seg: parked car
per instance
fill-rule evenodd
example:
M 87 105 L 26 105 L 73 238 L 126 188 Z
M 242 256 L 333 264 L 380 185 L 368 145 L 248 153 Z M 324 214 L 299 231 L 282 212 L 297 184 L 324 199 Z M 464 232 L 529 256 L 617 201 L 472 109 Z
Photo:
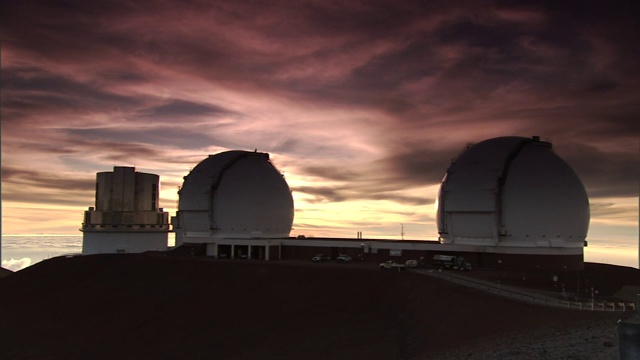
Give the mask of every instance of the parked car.
M 408 268 L 417 268 L 418 266 L 418 261 L 414 259 L 410 259 L 405 262 L 405 266 Z
M 316 254 L 312 259 L 313 262 L 321 262 L 330 261 L 331 259 L 328 255 L 324 254 Z
M 349 256 L 344 254 L 340 254 L 336 259 L 336 262 L 340 263 L 344 263 L 349 262 L 353 259 Z
M 405 268 L 405 264 L 401 264 L 396 262 L 392 260 L 390 260 L 379 264 L 379 268 L 384 270 L 388 269 L 392 269 L 395 268 L 399 271 Z

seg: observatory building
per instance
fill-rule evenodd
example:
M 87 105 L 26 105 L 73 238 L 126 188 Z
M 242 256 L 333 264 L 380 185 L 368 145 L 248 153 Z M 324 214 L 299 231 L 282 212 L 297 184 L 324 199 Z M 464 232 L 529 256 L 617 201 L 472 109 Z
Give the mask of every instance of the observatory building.
M 243 151 L 226 151 L 209 157 L 199 163 L 184 179 L 183 185 L 179 191 L 179 199 L 178 212 L 172 222 L 176 237 L 176 246 L 186 243 L 194 244 L 206 244 L 207 255 L 220 257 L 266 259 L 274 258 L 274 252 L 280 250 L 281 240 L 288 238 L 292 227 L 294 211 L 292 194 L 283 176 L 271 162 L 267 153 Z
M 83 234 L 83 254 L 116 253 L 137 253 L 147 251 L 166 251 L 169 231 L 168 213 L 159 208 L 159 175 L 138 172 L 132 167 L 114 167 L 113 172 L 103 172 L 97 173 L 95 207 L 90 207 L 85 213 L 81 230 Z
M 546 260 L 557 260 L 566 268 L 572 267 L 572 263 L 582 263 L 590 217 L 588 198 L 584 187 L 577 175 L 564 161 L 553 152 L 551 143 L 541 140 L 537 137 L 500 137 L 483 141 L 469 147 L 450 166 L 442 182 L 438 199 L 437 221 L 440 242 L 444 244 L 477 246 L 485 253 L 521 255 L 549 255 Z
M 176 245 L 197 245 L 200 253 L 213 257 L 268 260 L 289 259 L 310 259 L 316 254 L 325 254 L 334 259 L 343 254 L 365 262 L 378 262 L 393 259 L 400 261 L 422 258 L 427 263 L 439 254 L 462 256 L 475 267 L 506 269 L 578 270 L 583 268 L 583 253 L 589 222 L 589 205 L 586 192 L 580 180 L 570 167 L 553 152 L 551 143 L 536 138 L 502 137 L 483 141 L 467 148 L 449 167 L 441 185 L 437 218 L 439 241 L 364 239 L 359 232 L 357 238 L 322 238 L 290 237 L 294 214 L 293 199 L 287 182 L 271 161 L 267 153 L 240 151 L 228 151 L 213 155 L 200 162 L 185 178 L 179 193 L 178 211 L 172 222 L 176 237 Z
M 365 262 L 423 259 L 427 266 L 436 255 L 464 256 L 474 267 L 505 269 L 581 270 L 584 266 L 583 255 L 590 218 L 588 197 L 583 184 L 569 165 L 553 152 L 552 144 L 535 136 L 531 138 L 519 137 L 499 137 L 469 145 L 447 170 L 439 191 L 437 215 L 438 241 L 365 239 L 359 231 L 356 238 L 340 238 L 290 237 L 294 216 L 294 205 L 291 191 L 282 173 L 275 167 L 267 153 L 235 150 L 208 156 L 191 170 L 179 191 L 178 212 L 171 220 L 177 247 L 184 245 L 191 255 L 205 255 L 217 258 L 231 258 L 265 260 L 294 259 L 309 259 L 317 254 L 324 254 L 332 259 L 349 257 Z M 134 167 L 114 167 L 114 171 L 97 173 L 96 205 L 86 210 L 83 225 L 83 254 L 143 252 L 153 250 L 166 250 L 169 230 L 168 215 L 159 205 L 159 175 L 135 172 Z

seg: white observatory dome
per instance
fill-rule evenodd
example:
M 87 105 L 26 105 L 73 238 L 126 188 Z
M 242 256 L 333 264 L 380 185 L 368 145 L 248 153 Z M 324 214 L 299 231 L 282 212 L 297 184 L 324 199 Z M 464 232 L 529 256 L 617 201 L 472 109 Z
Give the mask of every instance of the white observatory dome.
M 198 164 L 184 179 L 184 183 L 179 192 L 179 201 L 177 217 L 176 243 L 189 242 L 188 238 L 275 238 L 288 237 L 292 227 L 294 211 L 292 194 L 283 176 L 270 161 L 267 153 L 241 151 L 226 151 L 209 157 Z
M 441 242 L 446 243 L 477 245 L 535 247 L 583 247 L 587 234 L 590 217 L 588 198 L 584 186 L 571 167 L 553 152 L 551 143 L 542 141 L 537 137 L 530 138 L 518 137 L 500 137 L 483 141 L 469 147 L 449 167 L 441 185 L 438 202 L 438 229 Z

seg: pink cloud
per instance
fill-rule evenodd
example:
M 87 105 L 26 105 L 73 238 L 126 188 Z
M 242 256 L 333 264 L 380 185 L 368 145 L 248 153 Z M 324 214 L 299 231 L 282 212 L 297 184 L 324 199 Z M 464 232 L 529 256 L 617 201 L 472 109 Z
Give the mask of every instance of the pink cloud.
M 377 200 L 393 198 L 410 206 L 435 196 L 430 193 L 415 197 L 393 192 L 437 184 L 452 157 L 457 156 L 466 143 L 504 135 L 552 137 L 560 155 L 565 154 L 597 197 L 633 196 L 633 162 L 637 157 L 639 101 L 637 46 L 626 40 L 631 33 L 626 22 L 598 16 L 601 10 L 587 6 L 566 13 L 558 3 L 535 7 L 498 7 L 376 2 L 271 2 L 180 3 L 165 1 L 120 3 L 73 2 L 66 8 L 55 3 L 34 1 L 7 5 L 3 29 L 2 155 L 5 168 L 28 167 L 39 187 L 62 187 L 67 198 L 85 199 L 88 192 L 72 187 L 72 177 L 92 178 L 97 171 L 108 171 L 113 165 L 132 165 L 158 172 L 173 187 L 205 155 L 228 149 L 255 149 L 271 152 L 290 178 L 310 195 L 347 202 L 368 200 L 375 209 Z M 3 175 L 13 202 L 35 201 Z M 632 12 L 611 8 L 620 19 L 632 19 Z M 43 204 L 64 203 L 51 194 Z M 590 165 L 610 159 L 605 170 Z M 57 180 L 44 174 L 64 174 Z

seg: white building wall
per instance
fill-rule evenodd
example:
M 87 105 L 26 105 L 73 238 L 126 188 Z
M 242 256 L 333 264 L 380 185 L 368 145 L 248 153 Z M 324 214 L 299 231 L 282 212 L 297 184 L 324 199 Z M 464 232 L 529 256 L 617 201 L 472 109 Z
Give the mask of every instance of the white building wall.
M 421 250 L 451 252 L 487 253 L 508 254 L 539 255 L 581 255 L 583 252 L 583 247 L 538 247 L 534 245 L 526 246 L 508 246 L 500 244 L 495 246 L 460 244 L 443 244 L 431 242 L 390 240 L 391 241 L 381 240 L 361 239 L 352 241 L 338 240 L 332 240 L 328 238 L 314 238 L 301 240 L 295 239 L 281 239 L 281 245 L 286 246 L 300 246 L 323 247 L 330 248 L 334 247 L 351 248 L 367 248 L 371 250 Z
M 141 232 L 85 232 L 83 236 L 83 247 L 82 254 L 86 255 L 108 253 L 140 253 L 148 251 L 167 251 L 168 232 L 149 232 L 145 233 Z

